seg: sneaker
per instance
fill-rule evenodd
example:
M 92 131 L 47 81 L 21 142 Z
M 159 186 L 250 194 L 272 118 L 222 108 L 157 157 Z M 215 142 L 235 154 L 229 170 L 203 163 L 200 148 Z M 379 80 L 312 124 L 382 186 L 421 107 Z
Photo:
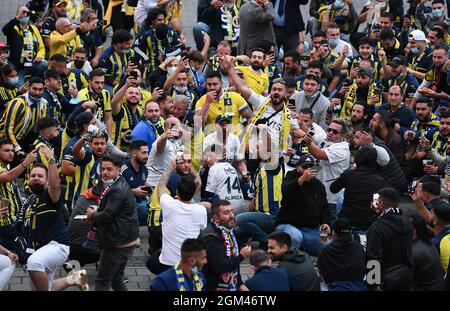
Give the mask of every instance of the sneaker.
M 73 265 L 68 262 L 67 262 L 63 264 L 63 268 L 68 275 L 73 269 L 74 268 Z
M 124 276 L 123 281 L 124 283 L 128 283 L 129 281 L 128 277 Z
M 89 286 L 87 277 L 87 273 L 85 269 L 84 269 L 74 272 L 76 286 L 81 290 L 79 291 L 89 291 Z

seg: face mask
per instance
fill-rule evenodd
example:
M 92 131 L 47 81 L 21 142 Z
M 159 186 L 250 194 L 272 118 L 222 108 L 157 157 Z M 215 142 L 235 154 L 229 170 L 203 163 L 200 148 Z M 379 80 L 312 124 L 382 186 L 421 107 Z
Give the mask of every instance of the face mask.
M 332 46 L 337 46 L 339 42 L 339 38 L 332 38 L 334 39 L 329 39 L 328 41 L 331 47 Z
M 174 86 L 174 88 L 177 92 L 184 93 L 186 92 L 187 88 L 186 86 Z
M 433 9 L 432 11 L 432 15 L 437 18 L 439 18 L 443 16 L 443 11 L 439 9 Z
M 402 72 L 397 75 L 393 75 L 394 78 L 399 79 L 403 77 L 404 73 Z
M 32 105 L 34 104 L 38 104 L 40 102 L 40 98 L 36 98 L 30 95 L 29 94 L 29 99 Z
M 191 270 L 193 274 L 198 274 L 199 272 L 199 270 L 197 266 L 194 266 L 194 268 L 193 266 Z
M 411 48 L 411 53 L 416 54 L 418 54 L 420 50 L 418 47 L 413 47 L 415 48 Z
M 114 183 L 114 179 L 110 179 L 102 182 L 104 183 L 103 184 L 106 186 L 110 186 Z
M 13 77 L 15 78 L 9 78 L 8 81 L 9 85 L 14 86 L 12 87 L 17 87 L 19 84 L 19 78 L 17 77 Z
M 176 67 L 168 67 L 166 68 L 169 75 L 170 74 L 171 74 L 175 72 L 176 71 Z
M 226 3 L 228 4 L 224 4 L 224 8 L 225 7 L 229 10 L 233 8 L 234 7 L 234 3 Z
M 305 92 L 305 97 L 308 98 L 314 98 L 315 97 L 320 93 L 318 91 L 314 92 L 311 96 L 306 95 L 306 94 Z
M 343 1 L 339 0 L 336 0 L 334 4 L 335 8 L 339 10 L 343 8 L 344 6 L 344 5 Z
M 74 67 L 78 69 L 82 69 L 84 67 L 85 61 L 81 60 L 74 60 Z
M 128 54 L 130 51 L 130 49 L 122 49 L 122 54 Z
M 33 184 L 29 186 L 31 191 L 35 194 L 38 195 L 44 192 L 45 190 L 45 185 L 37 184 Z
M 29 22 L 30 18 L 28 15 L 27 17 L 23 17 L 19 19 L 19 22 L 22 24 L 28 24 Z

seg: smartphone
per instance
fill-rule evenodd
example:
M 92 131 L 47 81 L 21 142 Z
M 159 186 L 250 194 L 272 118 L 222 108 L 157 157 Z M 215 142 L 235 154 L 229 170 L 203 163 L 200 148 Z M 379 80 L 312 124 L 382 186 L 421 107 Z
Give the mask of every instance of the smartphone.
M 134 70 L 133 70 L 129 72 L 129 76 L 134 78 L 135 79 L 139 78 L 138 77 L 138 75 L 136 71 Z
M 78 219 L 82 220 L 87 219 L 88 216 L 86 215 L 78 215 L 74 217 L 74 219 Z
M 145 191 L 150 194 L 151 192 L 152 194 L 152 188 L 149 186 L 144 186 L 140 188 L 144 191 Z
M 129 59 L 129 63 L 132 63 L 136 65 L 136 56 L 130 56 Z
M 249 238 L 246 244 L 246 245 L 252 247 L 250 248 L 255 249 L 259 247 L 260 243 L 257 241 L 253 241 L 253 240 L 252 236 L 251 238 Z
M 295 108 L 296 104 L 295 99 L 290 99 L 292 98 L 288 99 L 288 105 L 289 109 L 294 110 L 295 110 Z
M 78 89 L 77 88 L 76 78 L 72 78 L 70 81 L 70 88 L 74 89 Z

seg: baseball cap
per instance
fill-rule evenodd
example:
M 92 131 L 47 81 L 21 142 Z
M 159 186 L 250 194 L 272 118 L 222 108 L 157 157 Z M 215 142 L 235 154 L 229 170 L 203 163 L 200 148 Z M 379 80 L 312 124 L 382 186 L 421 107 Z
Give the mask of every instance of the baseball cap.
M 374 75 L 374 72 L 372 68 L 364 67 L 360 67 L 360 69 L 358 71 L 358 75 L 366 75 L 373 79 Z
M 224 115 L 220 115 L 216 117 L 216 123 L 221 123 L 219 122 L 226 121 L 227 123 L 231 123 L 231 120 L 229 116 Z
M 315 158 L 310 154 L 306 154 L 302 156 L 298 159 L 297 166 L 303 167 L 307 167 L 307 166 L 311 167 L 315 165 Z
M 67 7 L 67 1 L 63 1 L 65 0 L 61 1 L 56 1 L 54 4 L 54 6 L 58 6 L 62 4 L 65 4 Z
M 352 228 L 351 224 L 349 220 L 345 218 L 340 218 L 336 219 L 333 230 L 335 231 L 338 236 L 341 236 L 347 234 L 352 234 Z
M 422 41 L 428 41 L 423 31 L 419 30 L 414 30 L 409 34 L 408 38 L 409 40 Z
M 406 58 L 402 55 L 397 55 L 399 56 L 396 56 L 390 61 L 386 64 L 393 66 L 391 67 L 397 67 L 401 65 L 407 66 L 408 64 L 408 62 Z

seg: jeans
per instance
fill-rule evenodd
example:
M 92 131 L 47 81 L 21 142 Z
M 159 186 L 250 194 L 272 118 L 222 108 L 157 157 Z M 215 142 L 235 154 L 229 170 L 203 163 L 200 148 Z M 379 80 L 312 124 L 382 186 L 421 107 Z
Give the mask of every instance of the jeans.
M 17 229 L 16 231 L 17 222 L 6 226 L 0 227 L 0 245 L 1 245 L 9 250 L 14 251 L 15 251 L 15 245 L 14 240 L 16 239 L 17 235 Z
M 148 225 L 147 220 L 148 222 L 148 215 L 149 211 L 148 207 L 148 203 L 146 199 L 145 199 L 138 203 L 137 204 L 137 211 L 139 223 L 139 226 L 146 226 Z
M 44 73 L 47 69 L 48 67 L 48 63 L 46 60 L 42 60 L 42 61 L 30 67 L 25 67 L 20 70 L 19 69 L 18 75 L 19 81 L 19 85 L 23 85 L 24 83 L 24 77 L 28 75 L 34 76 L 38 76 L 42 78 L 44 77 Z
M 13 274 L 16 266 L 7 255 L 0 255 L 0 292 L 4 288 Z
M 124 271 L 128 261 L 132 256 L 135 245 L 130 247 L 122 248 L 109 248 L 100 250 L 100 262 L 98 266 L 98 271 L 97 276 L 95 282 L 95 291 L 109 291 L 110 287 L 115 291 L 127 291 L 127 287 L 123 281 L 124 277 Z
M 320 243 L 320 232 L 319 227 L 313 229 L 309 228 L 298 228 L 292 225 L 288 224 L 281 224 L 276 227 L 276 231 L 280 231 L 288 233 L 291 237 L 292 240 L 291 245 L 291 249 L 300 248 L 302 247 L 305 251 L 307 253 L 312 256 L 318 256 L 319 252 L 323 249 L 326 243 Z
M 343 207 L 344 200 L 344 196 L 343 194 L 339 194 L 336 200 L 335 208 L 336 212 L 336 217 L 339 218 L 339 215 Z
M 210 27 L 206 24 L 202 22 L 197 22 L 193 27 L 193 35 L 196 45 L 197 50 L 200 51 L 202 50 L 204 46 L 203 37 L 203 33 L 209 33 L 210 31 Z
M 335 204 L 329 203 L 330 212 L 331 220 L 331 226 L 333 227 L 335 222 L 337 218 L 337 204 Z
M 236 222 L 239 229 L 244 231 L 250 234 L 254 238 L 258 240 L 263 243 L 267 243 L 268 239 L 268 235 L 274 231 L 275 220 L 276 216 L 270 215 L 265 214 L 261 212 L 246 212 L 240 214 L 236 216 Z

